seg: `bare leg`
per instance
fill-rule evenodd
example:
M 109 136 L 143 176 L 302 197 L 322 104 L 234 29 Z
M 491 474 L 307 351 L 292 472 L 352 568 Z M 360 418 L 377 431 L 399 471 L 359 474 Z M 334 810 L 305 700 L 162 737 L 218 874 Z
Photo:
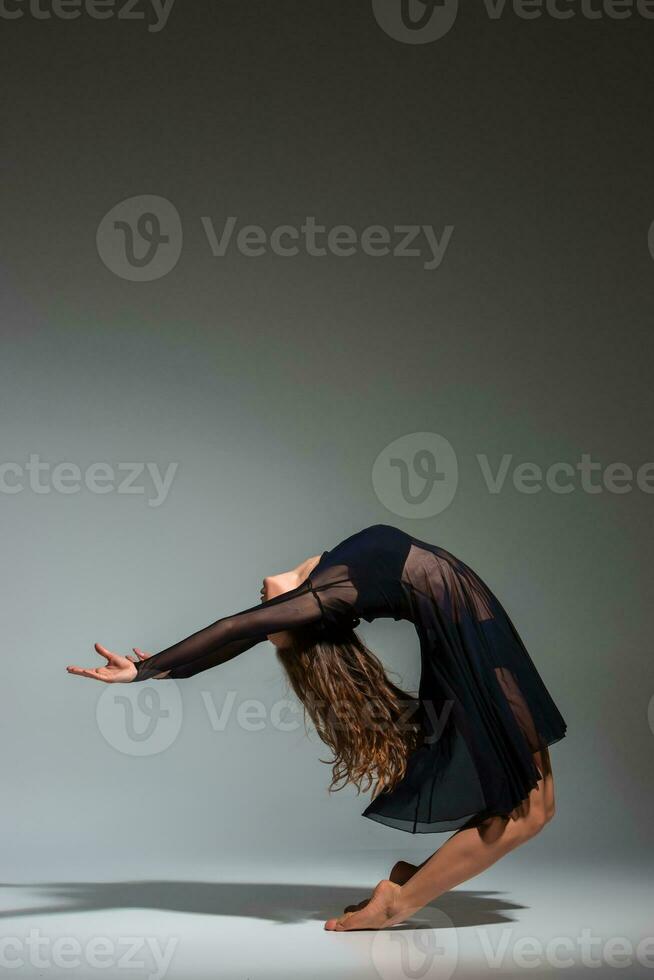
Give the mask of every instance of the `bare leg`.
M 459 830 L 451 837 L 402 884 L 398 884 L 389 879 L 381 881 L 366 904 L 361 909 L 327 921 L 325 928 L 331 931 L 343 931 L 353 929 L 378 929 L 388 927 L 403 921 L 445 892 L 485 870 L 506 854 L 535 836 L 554 817 L 555 807 L 553 777 L 548 752 L 545 748 L 534 756 L 543 777 L 520 807 L 508 816 L 496 816 L 490 818 L 477 827 Z

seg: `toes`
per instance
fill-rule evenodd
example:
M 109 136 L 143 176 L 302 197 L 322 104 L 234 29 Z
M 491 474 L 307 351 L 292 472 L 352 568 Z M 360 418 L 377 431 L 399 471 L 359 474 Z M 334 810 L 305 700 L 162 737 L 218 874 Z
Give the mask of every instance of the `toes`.
M 363 918 L 361 911 L 358 911 L 353 913 L 348 913 L 335 920 L 334 931 L 346 931 L 358 928 Z
M 325 924 L 325 929 L 328 931 L 343 931 L 349 927 L 349 923 L 353 913 L 347 913 L 340 917 L 327 920 Z M 347 921 L 348 926 L 344 925 Z
M 345 931 L 351 928 L 350 923 L 350 914 L 337 918 L 327 920 L 324 927 L 326 931 Z

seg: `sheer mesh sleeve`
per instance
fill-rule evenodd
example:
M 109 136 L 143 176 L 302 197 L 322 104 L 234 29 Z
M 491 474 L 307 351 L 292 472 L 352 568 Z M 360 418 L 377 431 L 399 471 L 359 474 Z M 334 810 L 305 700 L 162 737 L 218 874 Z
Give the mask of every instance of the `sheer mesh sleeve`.
M 229 660 L 267 638 L 270 634 L 320 622 L 323 616 L 323 608 L 314 591 L 311 581 L 307 580 L 295 589 L 261 603 L 256 606 L 222 618 L 159 653 L 135 664 L 138 673 L 133 681 L 143 681 L 167 671 L 166 676 L 177 679 L 186 678 Z
M 186 678 L 229 660 L 267 638 L 271 634 L 311 625 L 328 630 L 344 625 L 355 626 L 359 623 L 357 605 L 358 593 L 347 566 L 341 564 L 313 571 L 298 587 L 248 609 L 220 619 L 159 653 L 135 664 L 137 671 L 134 681 L 145 680 L 162 674 L 175 679 Z

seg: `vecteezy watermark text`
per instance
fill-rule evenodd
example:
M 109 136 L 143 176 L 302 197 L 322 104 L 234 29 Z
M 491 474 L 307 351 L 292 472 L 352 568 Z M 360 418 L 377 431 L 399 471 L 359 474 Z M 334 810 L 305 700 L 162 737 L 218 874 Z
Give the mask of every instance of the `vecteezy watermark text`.
M 89 976 L 89 969 L 97 970 L 106 976 L 106 970 L 115 971 L 141 971 L 146 980 L 163 980 L 170 966 L 173 955 L 178 944 L 178 938 L 171 938 L 163 945 L 153 937 L 123 937 L 113 940 L 106 936 L 95 936 L 84 942 L 72 935 L 61 935 L 54 938 L 33 927 L 24 937 L 4 935 L 0 938 L 0 969 L 7 970 L 9 975 L 14 971 L 28 965 L 39 971 L 47 971 L 51 969 L 71 971 L 72 975 Z
M 303 253 L 312 257 L 323 257 L 329 255 L 345 258 L 361 253 L 371 257 L 390 256 L 404 258 L 423 258 L 423 269 L 432 271 L 441 265 L 455 227 L 447 224 L 439 233 L 433 225 L 413 224 L 386 226 L 376 224 L 367 226 L 359 232 L 350 224 L 341 224 L 328 227 L 317 222 L 315 216 L 307 216 L 301 225 L 281 224 L 268 231 L 259 225 L 242 225 L 234 235 L 238 218 L 230 215 L 223 225 L 219 235 L 211 217 L 202 217 L 202 223 L 214 257 L 223 257 L 233 243 L 242 255 L 249 257 L 259 257 L 269 252 L 282 257 L 293 257 Z
M 377 699 L 371 698 L 355 704 L 343 698 L 329 702 L 313 699 L 305 707 L 297 700 L 281 698 L 269 705 L 256 698 L 239 699 L 237 690 L 226 691 L 221 699 L 216 701 L 212 692 L 204 690 L 200 693 L 212 733 L 223 733 L 232 725 L 251 733 L 273 730 L 284 733 L 293 733 L 306 726 L 309 708 L 318 711 L 332 730 L 350 731 L 354 719 L 359 726 L 372 731 L 382 732 L 391 727 L 408 735 L 418 732 L 423 743 L 431 746 L 451 731 L 451 719 L 454 703 L 449 699 L 438 705 L 427 699 L 408 698 L 398 702 L 399 714 L 391 721 Z M 121 754 L 138 757 L 160 754 L 174 744 L 182 731 L 184 707 L 179 685 L 171 678 L 132 685 L 107 684 L 96 703 L 96 721 L 104 740 Z
M 384 447 L 374 462 L 371 475 L 374 490 L 379 500 L 390 511 L 407 518 L 425 518 L 441 513 L 452 503 L 457 491 L 459 476 L 458 456 L 452 444 L 442 435 L 432 432 L 415 432 L 399 437 Z M 634 467 L 622 461 L 600 463 L 588 453 L 581 453 L 577 460 L 555 460 L 544 466 L 533 461 L 517 459 L 510 452 L 495 459 L 478 452 L 476 459 L 480 476 L 488 493 L 498 495 L 508 490 L 527 495 L 546 493 L 565 495 L 581 492 L 590 495 L 612 494 L 623 495 L 636 491 L 654 495 L 654 460 L 647 460 Z
M 607 19 L 622 20 L 637 14 L 646 19 L 654 19 L 654 0 L 484 0 L 484 5 L 491 19 L 499 19 L 506 12 L 512 12 L 515 16 L 527 20 L 532 20 L 547 16 L 557 20 L 568 20 L 578 16 L 591 20 Z
M 572 968 L 600 969 L 604 967 L 624 972 L 627 967 L 654 969 L 654 937 L 649 935 L 635 941 L 625 936 L 602 936 L 585 926 L 577 934 L 557 935 L 545 939 L 541 936 L 521 935 L 511 926 L 500 928 L 494 925 L 490 928 L 481 927 L 474 930 L 473 937 L 479 944 L 480 973 L 505 976 L 516 972 L 543 971 L 566 971 Z M 426 913 L 434 916 L 429 930 L 378 930 L 370 947 L 371 960 L 381 980 L 408 980 L 438 976 L 440 980 L 449 980 L 454 974 L 459 961 L 457 930 L 443 911 L 432 905 L 420 911 L 421 918 Z
M 535 21 L 545 18 L 566 22 L 574 18 L 581 18 L 589 21 L 608 20 L 622 21 L 635 16 L 650 21 L 654 20 L 654 0 L 484 0 L 475 8 L 480 12 L 484 12 L 489 20 L 496 21 L 511 15 L 520 20 Z M 442 38 L 451 31 L 457 19 L 459 8 L 459 0 L 372 0 L 372 8 L 375 19 L 384 32 L 397 41 L 414 45 L 431 43 Z
M 54 19 L 69 21 L 85 16 L 91 19 L 100 20 L 116 19 L 123 21 L 137 21 L 142 22 L 149 19 L 148 14 L 154 15 L 154 19 L 148 23 L 147 30 L 151 33 L 158 33 L 166 26 L 176 0 L 0 0 L 0 19 L 17 20 L 27 17 L 41 21 L 48 21 Z
M 163 472 L 157 464 L 152 462 L 122 462 L 115 464 L 104 462 L 93 462 L 83 469 L 77 464 L 66 460 L 53 464 L 40 458 L 40 454 L 31 454 L 26 462 L 0 461 L 0 494 L 14 495 L 27 490 L 40 495 L 55 493 L 67 495 L 79 493 L 84 488 L 94 494 L 102 495 L 110 493 L 147 496 L 148 507 L 160 507 L 166 500 L 179 464 L 175 462 L 168 464 Z
M 517 967 L 522 970 L 547 967 L 554 969 L 566 969 L 579 965 L 589 968 L 608 967 L 618 969 L 638 965 L 648 968 L 654 968 L 654 936 L 645 936 L 636 944 L 626 936 L 605 937 L 594 934 L 591 928 L 584 926 L 576 936 L 566 935 L 555 936 L 546 941 L 539 937 L 523 936 L 513 939 L 514 930 L 508 926 L 500 934 L 493 933 L 494 944 L 491 940 L 491 935 L 486 929 L 480 929 L 477 934 L 489 968 L 496 970 Z
M 246 258 L 255 259 L 270 255 L 287 260 L 300 255 L 316 258 L 333 257 L 344 260 L 359 255 L 378 260 L 411 259 L 418 262 L 425 271 L 440 269 L 451 242 L 455 225 L 442 225 L 405 223 L 389 225 L 378 223 L 356 228 L 351 224 L 324 225 L 313 215 L 305 216 L 298 224 L 284 223 L 266 228 L 260 224 L 244 223 L 234 214 L 216 221 L 206 214 L 199 220 L 211 254 L 217 260 L 235 251 Z M 175 268 L 182 254 L 184 230 L 180 213 L 168 199 L 152 194 L 130 197 L 116 204 L 100 220 L 96 233 L 96 245 L 99 256 L 106 267 L 120 278 L 136 282 L 149 282 L 162 278 Z

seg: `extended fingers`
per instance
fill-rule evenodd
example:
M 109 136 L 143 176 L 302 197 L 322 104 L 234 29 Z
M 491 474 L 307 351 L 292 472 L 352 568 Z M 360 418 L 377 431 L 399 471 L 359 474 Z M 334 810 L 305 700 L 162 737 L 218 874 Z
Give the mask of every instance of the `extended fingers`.
M 91 678 L 98 680 L 103 680 L 103 677 L 100 675 L 98 670 L 92 669 L 88 669 L 75 666 L 69 666 L 66 668 L 68 673 Z
M 95 643 L 94 647 L 97 653 L 104 657 L 110 662 L 115 658 L 116 654 L 109 650 L 105 647 L 99 643 Z

